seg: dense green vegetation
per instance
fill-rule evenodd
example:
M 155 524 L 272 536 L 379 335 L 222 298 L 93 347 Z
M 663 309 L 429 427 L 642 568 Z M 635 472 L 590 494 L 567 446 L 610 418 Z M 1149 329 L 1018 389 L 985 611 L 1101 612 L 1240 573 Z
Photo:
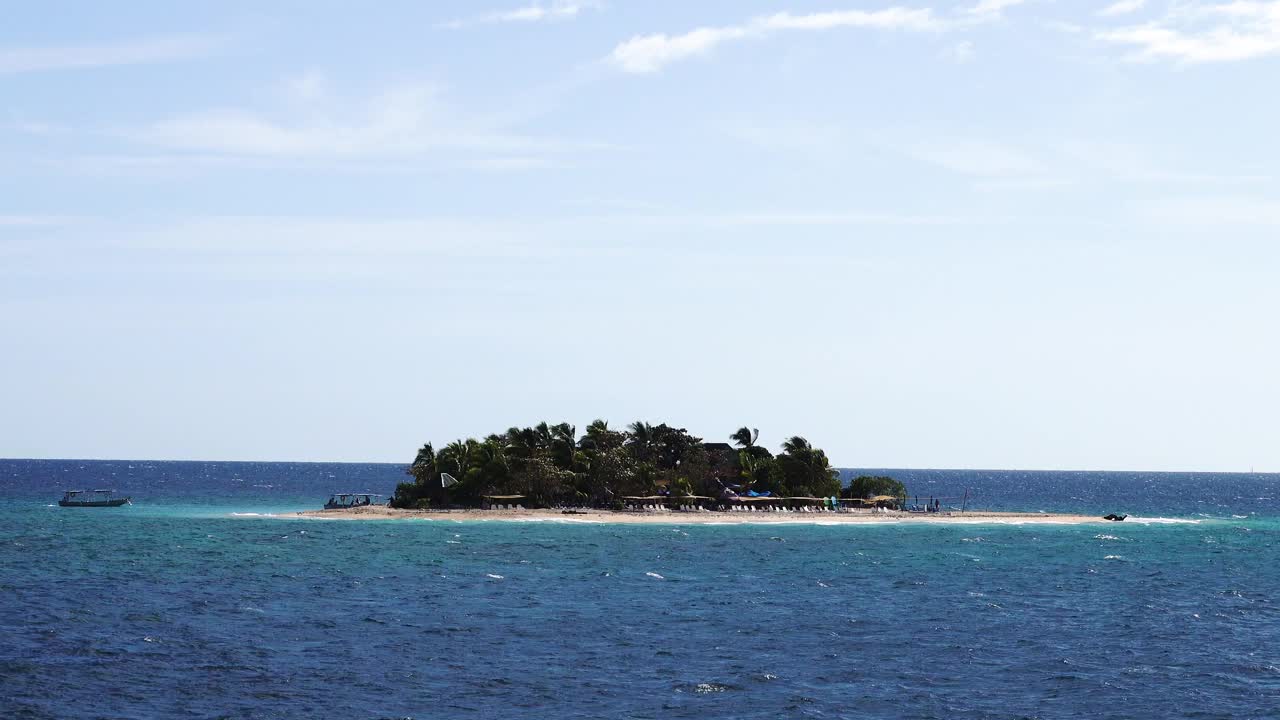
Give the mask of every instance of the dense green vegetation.
M 534 427 L 514 427 L 482 439 L 455 440 L 437 451 L 430 443 L 421 447 L 407 472 L 414 480 L 399 484 L 391 504 L 396 507 L 478 506 L 485 495 L 523 495 L 528 507 L 566 505 L 619 506 L 624 496 L 653 494 L 663 487 L 673 495 L 701 495 L 719 498 L 728 487 L 742 494 L 753 491 L 795 496 L 833 496 L 840 491 L 840 483 L 824 452 L 797 435 L 784 441 L 777 456 L 759 444 L 759 430 L 742 427 L 730 436 L 731 443 L 706 443 L 681 428 L 635 421 L 624 430 L 612 430 L 606 421 L 595 420 L 580 437 L 573 425 L 541 423 Z M 457 483 L 443 488 L 442 473 L 457 479 Z
M 883 476 L 867 476 L 863 475 L 854 479 L 846 490 L 843 496 L 850 498 L 868 498 L 882 496 L 888 496 L 905 499 L 907 495 L 905 485 L 891 477 Z

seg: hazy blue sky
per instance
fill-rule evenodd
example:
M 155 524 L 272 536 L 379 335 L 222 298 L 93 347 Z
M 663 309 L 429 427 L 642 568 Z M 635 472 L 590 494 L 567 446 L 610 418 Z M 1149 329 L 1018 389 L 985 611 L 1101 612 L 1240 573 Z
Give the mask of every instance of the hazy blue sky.
M 546 420 L 671 421 L 712 440 L 748 423 L 774 448 L 786 434 L 803 433 L 843 466 L 1280 470 L 1280 181 L 1280 2 L 993 0 L 959 2 L 520 2 L 255 2 L 11 3 L 0 29 L 0 456 L 409 461 L 416 446 Z

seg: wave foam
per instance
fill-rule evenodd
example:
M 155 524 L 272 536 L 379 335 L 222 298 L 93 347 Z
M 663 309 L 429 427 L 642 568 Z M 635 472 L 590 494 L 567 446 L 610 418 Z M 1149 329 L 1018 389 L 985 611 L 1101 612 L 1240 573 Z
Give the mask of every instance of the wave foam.
M 1153 517 L 1136 517 L 1131 515 L 1126 518 L 1125 523 L 1150 524 L 1190 524 L 1197 525 L 1202 523 L 1202 520 L 1185 518 Z

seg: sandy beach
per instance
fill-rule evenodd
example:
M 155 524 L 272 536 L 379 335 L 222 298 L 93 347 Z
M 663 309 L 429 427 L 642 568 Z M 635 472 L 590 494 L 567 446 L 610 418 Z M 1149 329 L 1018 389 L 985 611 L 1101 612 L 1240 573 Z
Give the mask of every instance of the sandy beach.
M 297 514 L 302 517 L 339 520 L 368 520 L 409 519 L 437 521 L 575 522 L 609 524 L 683 524 L 687 525 L 766 524 L 819 524 L 824 525 L 901 523 L 906 524 L 964 524 L 987 523 L 1025 524 L 1064 524 L 1111 523 L 1099 517 L 1070 514 L 979 511 L 947 513 L 922 513 L 857 511 L 848 513 L 746 513 L 716 512 L 573 510 L 569 511 L 554 509 L 500 510 L 463 509 L 430 511 L 394 509 L 383 506 L 365 506 L 349 509 L 304 511 Z

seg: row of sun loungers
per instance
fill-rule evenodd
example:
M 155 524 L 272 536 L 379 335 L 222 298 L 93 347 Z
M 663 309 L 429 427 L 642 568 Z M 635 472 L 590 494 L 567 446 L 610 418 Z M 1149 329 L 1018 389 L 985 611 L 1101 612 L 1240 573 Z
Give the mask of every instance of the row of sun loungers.
M 848 508 L 841 508 L 833 509 L 825 507 L 806 506 L 796 507 L 787 507 L 769 506 L 730 506 L 728 511 L 742 513 L 798 513 L 802 514 L 825 513 L 848 513 L 852 510 Z
M 662 512 L 672 510 L 686 512 L 710 512 L 707 508 L 695 505 L 681 505 L 670 507 L 658 504 L 644 504 L 642 505 L 632 506 L 627 509 L 631 509 L 649 512 Z
M 794 513 L 803 514 L 826 513 L 850 513 L 854 511 L 850 508 L 840 508 L 834 509 L 823 507 L 808 506 L 794 507 L 784 507 L 764 505 L 760 506 L 730 505 L 726 511 L 737 513 Z M 708 508 L 696 505 L 686 505 L 668 506 L 660 504 L 641 504 L 627 507 L 628 509 L 646 512 L 665 512 L 669 511 L 690 512 L 711 512 Z
M 726 511 L 737 513 L 794 513 L 803 514 L 826 513 L 850 513 L 854 510 L 850 508 L 839 508 L 833 509 L 825 507 L 809 506 L 794 507 L 730 505 Z M 679 505 L 670 507 L 659 504 L 645 504 L 628 507 L 628 509 L 649 512 L 665 512 L 669 511 L 692 512 L 711 512 L 708 508 L 696 505 Z M 515 504 L 493 504 L 489 509 L 504 511 L 525 511 L 524 505 Z M 872 512 L 888 512 L 881 508 L 873 508 Z

